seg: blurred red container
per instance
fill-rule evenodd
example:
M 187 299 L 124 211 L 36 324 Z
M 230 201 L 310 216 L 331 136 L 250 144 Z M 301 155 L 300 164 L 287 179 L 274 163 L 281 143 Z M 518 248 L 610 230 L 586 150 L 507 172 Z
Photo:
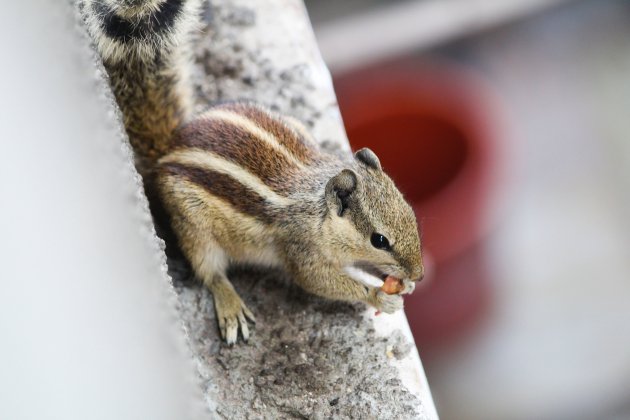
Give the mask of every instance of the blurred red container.
M 467 253 L 482 254 L 474 247 L 488 230 L 485 215 L 486 204 L 496 178 L 498 138 L 498 122 L 493 97 L 483 83 L 466 71 L 451 64 L 420 62 L 411 59 L 358 70 L 336 77 L 334 81 L 339 103 L 351 144 L 354 149 L 369 147 L 378 155 L 385 170 L 395 181 L 415 210 L 422 228 L 424 252 L 427 258 L 426 264 L 434 267 L 427 284 L 407 299 L 406 310 L 417 344 L 432 342 L 457 333 L 482 313 L 489 301 L 489 291 L 485 279 L 482 258 L 471 258 Z

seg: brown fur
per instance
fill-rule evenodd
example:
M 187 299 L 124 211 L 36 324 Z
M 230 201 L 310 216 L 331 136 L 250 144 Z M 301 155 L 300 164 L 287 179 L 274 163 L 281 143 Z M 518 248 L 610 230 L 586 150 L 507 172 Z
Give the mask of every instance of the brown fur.
M 219 120 L 213 120 L 206 118 L 202 117 L 198 118 L 185 126 L 177 132 L 172 141 L 172 149 L 176 149 L 193 147 L 214 152 L 239 165 L 261 178 L 263 182 L 281 194 L 286 194 L 289 190 L 287 178 L 295 178 L 299 168 L 283 155 L 275 153 L 263 140 L 235 125 Z M 226 139 L 235 139 L 227 142 Z
M 170 176 L 180 177 L 202 187 L 215 196 L 223 200 L 232 206 L 235 210 L 256 218 L 268 224 L 274 223 L 274 216 L 269 206 L 265 204 L 265 199 L 229 176 L 218 172 L 191 167 L 178 163 L 165 163 L 160 166 L 160 172 L 161 176 Z
M 212 290 L 226 281 L 225 268 L 232 262 L 246 262 L 281 267 L 305 290 L 328 298 L 364 301 L 388 313 L 401 308 L 402 298 L 364 285 L 345 273 L 344 267 L 369 267 L 405 280 L 405 293 L 413 290 L 413 281 L 423 275 L 420 244 L 414 213 L 370 151 L 358 151 L 356 160 L 347 162 L 319 150 L 282 119 L 253 104 L 240 104 L 229 107 L 261 130 L 257 135 L 241 128 L 245 124 L 239 119 L 208 118 L 209 115 L 222 115 L 223 105 L 211 109 L 179 131 L 173 143 L 173 150 L 161 160 L 157 170 L 160 193 L 178 227 L 179 240 L 198 274 Z M 390 251 L 376 250 L 369 241 L 374 232 L 386 235 L 393 246 Z M 231 307 L 237 312 L 226 315 L 226 319 L 236 319 L 247 309 L 240 303 Z M 287 153 L 301 156 L 303 164 L 297 164 L 286 157 Z M 262 238 L 272 238 L 270 242 L 250 247 Z M 283 146 L 279 149 L 271 145 L 274 138 Z M 272 133 L 262 127 L 285 131 Z M 218 182 L 217 171 L 225 171 Z M 240 220 L 237 224 L 230 222 L 231 217 Z M 212 238 L 211 251 L 206 240 Z M 209 258 L 194 257 L 200 255 L 213 255 Z M 203 194 L 190 186 L 202 188 Z M 342 213 L 339 205 L 348 206 Z
M 109 75 L 111 86 L 122 112 L 125 127 L 135 154 L 137 168 L 143 177 L 148 175 L 158 158 L 168 150 L 174 130 L 191 117 L 193 92 L 189 76 L 192 52 L 188 40 L 190 33 L 196 28 L 199 0 L 79 0 L 79 7 Z M 149 27 L 160 32 L 147 33 Z
M 189 260 L 197 276 L 212 292 L 222 337 L 229 343 L 235 343 L 239 330 L 245 341 L 249 336 L 248 320 L 255 319 L 229 282 L 226 273 L 230 264 L 250 263 L 283 268 L 304 290 L 333 299 L 366 302 L 387 313 L 402 309 L 402 296 L 385 294 L 378 286 L 379 277 L 391 275 L 404 280 L 404 294 L 413 291 L 414 280 L 423 275 L 420 242 L 414 213 L 370 151 L 361 151 L 355 156 L 335 156 L 322 152 L 304 126 L 293 118 L 279 116 L 260 106 L 244 103 L 233 103 L 214 107 L 193 119 L 191 115 L 192 91 L 188 76 L 190 51 L 187 36 L 196 25 L 198 0 L 79 0 L 82 13 L 109 75 L 136 157 L 137 166 L 147 185 L 155 186 L 183 252 Z M 375 232 L 389 238 L 391 249 L 378 249 L 370 243 Z
M 123 63 L 105 64 L 112 82 L 112 87 L 122 112 L 126 129 L 136 157 L 137 165 L 142 174 L 146 174 L 147 170 L 153 167 L 158 159 L 166 153 L 170 146 L 174 131 L 191 116 L 190 98 L 193 91 L 187 86 L 181 86 L 174 88 L 180 84 L 175 66 L 171 64 L 161 63 Z M 136 79 L 127 75 L 136 75 Z
M 295 156 L 304 163 L 311 163 L 320 157 L 320 153 L 309 143 L 305 136 L 301 134 L 300 130 L 292 126 L 293 121 L 289 122 L 282 121 L 282 117 L 273 115 L 268 111 L 259 107 L 249 105 L 242 103 L 233 104 L 227 105 L 226 108 L 234 111 L 256 122 L 256 124 L 273 136 Z

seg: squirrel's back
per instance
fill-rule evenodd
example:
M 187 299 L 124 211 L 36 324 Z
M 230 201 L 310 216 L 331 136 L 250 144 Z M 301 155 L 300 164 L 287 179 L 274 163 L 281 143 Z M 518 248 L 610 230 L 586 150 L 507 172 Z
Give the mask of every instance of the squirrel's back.
M 241 103 L 232 103 L 213 107 L 176 131 L 171 144 L 171 149 L 159 162 L 157 171 L 162 185 L 182 180 L 202 188 L 213 196 L 231 205 L 234 210 L 269 225 L 283 220 L 289 207 L 299 207 L 306 202 L 320 198 L 330 174 L 334 174 L 341 164 L 336 157 L 322 153 L 300 123 L 273 113 L 255 104 Z

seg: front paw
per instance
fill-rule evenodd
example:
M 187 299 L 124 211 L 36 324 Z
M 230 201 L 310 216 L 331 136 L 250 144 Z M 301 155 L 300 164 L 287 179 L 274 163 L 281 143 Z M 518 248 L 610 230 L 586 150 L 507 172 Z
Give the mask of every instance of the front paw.
M 403 308 L 403 299 L 401 295 L 395 294 L 388 294 L 379 289 L 375 289 L 370 303 L 379 311 L 386 313 L 391 314 Z
M 244 341 L 249 340 L 249 327 L 247 324 L 247 319 L 255 321 L 254 316 L 244 303 L 241 302 L 240 307 L 231 305 L 226 308 L 219 305 L 216 306 L 217 316 L 219 323 L 219 329 L 221 332 L 221 338 L 223 338 L 227 344 L 231 345 L 235 343 L 238 336 L 239 328 Z
M 408 279 L 404 279 L 402 280 L 403 284 L 403 288 L 400 293 L 401 294 L 412 294 L 415 289 L 416 285 L 416 281 L 412 281 Z
M 255 321 L 254 315 L 238 297 L 238 301 L 226 302 L 218 302 L 215 298 L 215 307 L 221 335 L 228 345 L 232 345 L 236 343 L 239 329 L 240 329 L 244 341 L 248 341 L 250 334 L 247 319 Z
M 251 311 L 248 309 L 231 285 L 226 282 L 223 284 L 216 285 L 212 289 L 214 299 L 215 309 L 221 336 L 229 346 L 236 343 L 238 335 L 240 329 L 244 341 L 248 341 L 250 334 L 247 319 L 255 323 L 255 318 Z

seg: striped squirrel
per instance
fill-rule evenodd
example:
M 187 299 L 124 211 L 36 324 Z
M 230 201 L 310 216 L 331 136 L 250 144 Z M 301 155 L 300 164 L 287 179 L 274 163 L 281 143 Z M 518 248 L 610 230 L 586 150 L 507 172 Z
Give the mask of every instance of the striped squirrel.
M 107 70 L 136 158 L 136 163 L 148 189 L 155 189 L 168 215 L 180 247 L 198 277 L 212 292 L 221 335 L 230 345 L 236 342 L 239 330 L 244 340 L 249 338 L 248 320 L 254 322 L 254 316 L 236 292 L 226 275 L 227 266 L 243 263 L 282 268 L 306 291 L 332 299 L 365 302 L 386 313 L 402 309 L 402 294 L 411 293 L 423 272 L 420 242 L 415 215 L 391 180 L 383 171 L 376 155 L 367 148 L 344 157 L 324 152 L 300 122 L 293 118 L 276 114 L 257 104 L 239 103 L 216 105 L 198 115 L 192 115 L 192 91 L 188 73 L 191 57 L 188 36 L 197 23 L 198 2 L 191 0 L 81 0 L 80 10 Z M 402 280 L 403 288 L 399 294 L 387 294 L 381 288 L 387 275 Z

